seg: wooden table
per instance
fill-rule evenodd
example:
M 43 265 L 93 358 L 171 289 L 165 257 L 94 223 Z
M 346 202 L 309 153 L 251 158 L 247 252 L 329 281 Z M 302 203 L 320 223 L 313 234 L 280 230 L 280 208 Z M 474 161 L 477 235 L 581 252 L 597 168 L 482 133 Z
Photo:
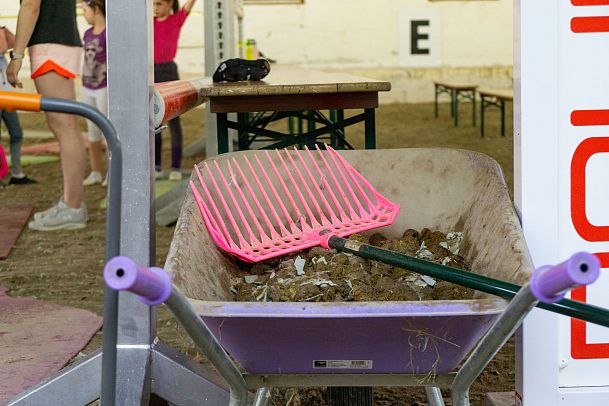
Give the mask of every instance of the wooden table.
M 472 102 L 472 118 L 473 126 L 476 126 L 476 100 L 475 93 L 478 85 L 470 83 L 463 83 L 443 81 L 434 81 L 434 88 L 435 92 L 434 96 L 435 106 L 435 117 L 438 118 L 438 99 L 441 94 L 448 94 L 451 98 L 451 115 L 454 119 L 454 125 L 458 127 L 459 113 L 459 100 L 467 100 Z
M 202 90 L 209 99 L 211 113 L 217 113 L 218 153 L 228 152 L 228 128 L 236 129 L 239 133 L 239 149 L 247 148 L 257 136 L 275 142 L 263 148 L 268 149 L 282 148 L 292 145 L 310 145 L 317 142 L 318 137 L 329 135 L 332 143 L 339 147 L 350 147 L 345 138 L 345 127 L 364 121 L 365 128 L 365 149 L 372 149 L 376 147 L 375 123 L 375 109 L 378 105 L 378 92 L 383 91 L 390 91 L 390 82 L 371 79 L 340 73 L 333 73 L 287 66 L 273 66 L 271 72 L 264 80 L 256 82 L 230 82 L 214 83 Z M 265 128 L 270 122 L 287 117 L 295 117 L 308 122 L 306 132 L 300 128 L 298 132 L 282 133 Z M 344 119 L 344 109 L 363 109 L 363 113 Z M 238 113 L 236 122 L 228 120 L 228 113 Z M 322 110 L 331 110 L 327 116 Z
M 481 103 L 481 136 L 484 137 L 484 118 L 486 107 L 499 107 L 501 114 L 501 135 L 505 137 L 505 101 L 513 101 L 513 89 L 478 89 L 478 94 L 480 95 Z

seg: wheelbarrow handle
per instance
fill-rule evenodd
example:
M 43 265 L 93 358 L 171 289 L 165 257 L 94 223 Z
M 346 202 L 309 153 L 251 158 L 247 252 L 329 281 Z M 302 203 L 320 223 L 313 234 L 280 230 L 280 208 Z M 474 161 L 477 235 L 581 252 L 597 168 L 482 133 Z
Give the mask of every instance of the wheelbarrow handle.
M 147 305 L 156 305 L 161 304 L 167 300 L 171 293 L 172 289 L 171 277 L 162 269 L 154 267 L 141 267 L 128 257 L 122 256 L 118 256 L 109 260 L 104 269 L 104 278 L 107 285 L 114 290 L 126 290 L 139 296 L 140 301 Z
M 493 278 L 423 260 L 396 252 L 383 249 L 373 246 L 335 236 L 331 236 L 328 240 L 328 247 L 349 253 L 371 260 L 377 261 L 443 280 L 494 295 L 509 299 L 515 296 L 521 288 L 521 286 Z M 587 321 L 605 327 L 609 327 L 609 310 L 595 306 L 567 299 L 563 299 L 556 303 L 538 303 L 537 307 L 557 313 Z M 564 282 L 561 275 L 562 271 L 555 270 L 543 278 L 541 293 L 553 297 L 555 293 L 560 292 L 569 284 Z M 594 269 L 600 265 L 593 258 L 588 265 L 590 274 L 595 275 Z M 560 269 L 567 268 L 573 270 L 570 266 L 564 265 L 570 261 L 554 267 Z M 550 287 L 543 285 L 548 278 Z M 543 274 L 547 273 L 547 269 L 543 269 Z
M 0 91 L 0 110 L 12 111 L 21 110 L 37 112 L 41 111 L 41 100 L 42 96 L 39 94 L 4 91 Z
M 596 256 L 585 252 L 578 252 L 565 261 L 555 266 L 547 265 L 536 269 L 530 281 L 531 289 L 536 298 L 544 303 L 554 303 L 562 300 L 568 291 L 579 286 L 584 286 L 593 283 L 598 278 L 600 271 L 600 262 Z

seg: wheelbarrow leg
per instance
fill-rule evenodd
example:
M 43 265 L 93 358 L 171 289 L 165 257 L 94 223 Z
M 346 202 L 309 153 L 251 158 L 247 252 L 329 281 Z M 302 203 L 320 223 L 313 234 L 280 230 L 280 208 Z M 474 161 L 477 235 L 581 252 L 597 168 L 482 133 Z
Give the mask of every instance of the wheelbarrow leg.
M 253 404 L 253 406 L 268 406 L 270 401 L 271 393 L 271 388 L 262 387 L 264 388 L 258 388 Z
M 452 389 L 452 402 L 453 406 L 470 406 L 469 389 L 474 381 L 482 372 L 487 365 L 510 337 L 521 323 L 524 318 L 537 303 L 537 299 L 531 289 L 530 284 L 526 284 L 511 301 L 478 344 L 457 374 L 453 382 Z
M 425 390 L 428 401 L 428 405 L 431 406 L 444 406 L 444 402 L 440 388 L 436 387 L 427 387 L 426 385 Z

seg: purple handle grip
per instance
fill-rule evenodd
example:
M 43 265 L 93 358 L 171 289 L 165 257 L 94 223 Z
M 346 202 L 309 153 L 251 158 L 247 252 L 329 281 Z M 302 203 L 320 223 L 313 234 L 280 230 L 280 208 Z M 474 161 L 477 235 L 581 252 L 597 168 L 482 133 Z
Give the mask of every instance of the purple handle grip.
M 533 294 L 541 301 L 545 303 L 554 303 L 562 300 L 569 290 L 578 286 L 591 284 L 598 278 L 600 271 L 600 263 L 598 259 L 595 255 L 584 252 L 580 252 L 573 255 L 567 260 L 555 266 L 547 265 L 536 269 L 531 279 L 530 284 Z
M 172 288 L 171 279 L 167 273 L 162 269 L 153 267 L 149 268 L 139 266 L 132 260 L 123 256 L 117 256 L 110 260 L 106 265 L 104 269 L 104 278 L 107 285 L 114 290 L 127 290 L 138 295 L 140 299 L 144 304 L 151 305 L 157 305 L 163 303 L 170 295 Z

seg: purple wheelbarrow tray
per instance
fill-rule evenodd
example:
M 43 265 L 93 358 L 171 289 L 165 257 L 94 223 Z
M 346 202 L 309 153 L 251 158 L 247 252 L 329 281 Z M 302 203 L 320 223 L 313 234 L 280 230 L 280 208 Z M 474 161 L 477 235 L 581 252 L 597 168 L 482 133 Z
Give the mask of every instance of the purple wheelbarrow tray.
M 250 374 L 442 374 L 454 371 L 506 306 L 505 300 L 479 293 L 471 300 L 402 302 L 279 303 L 267 302 L 233 302 L 230 290 L 232 277 L 245 275 L 234 261 L 222 254 L 215 246 L 205 227 L 192 193 L 188 189 L 165 266 L 175 284 L 190 300 L 194 308 L 227 352 Z M 401 212 L 392 226 L 377 230 L 393 238 L 409 228 L 420 229 L 425 227 L 445 232 L 462 230 L 464 237 L 461 252 L 474 272 L 520 284 L 528 280 L 533 269 L 518 220 L 509 197 L 499 165 L 487 156 L 468 151 L 446 149 L 342 150 L 342 155 L 375 186 L 380 193 L 401 205 Z M 221 161 L 240 154 L 256 154 L 255 150 L 212 158 Z

